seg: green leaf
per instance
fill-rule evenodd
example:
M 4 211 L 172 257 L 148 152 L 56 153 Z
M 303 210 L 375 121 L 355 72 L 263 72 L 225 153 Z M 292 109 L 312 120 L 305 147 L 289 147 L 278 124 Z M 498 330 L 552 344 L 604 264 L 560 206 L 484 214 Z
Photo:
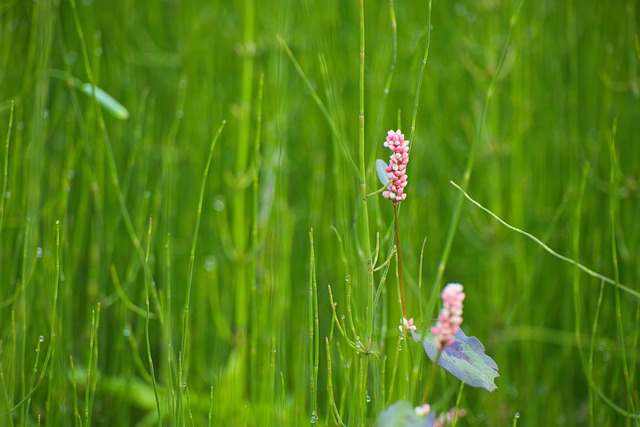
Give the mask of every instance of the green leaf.
M 484 353 L 485 348 L 479 340 L 475 337 L 467 337 L 460 328 L 454 335 L 455 340 L 451 346 L 445 347 L 438 359 L 438 364 L 464 383 L 473 387 L 484 388 L 490 392 L 496 389 L 495 378 L 499 376 L 497 363 L 490 357 Z M 429 330 L 423 337 L 417 333 L 412 331 L 413 340 L 417 342 L 421 341 L 428 357 L 433 361 L 437 359 L 438 351 L 435 346 L 435 337 Z
M 93 86 L 89 83 L 83 83 L 80 88 L 84 93 L 91 97 L 93 96 L 93 89 L 95 89 L 95 96 L 98 102 L 115 117 L 121 120 L 127 120 L 129 117 L 129 111 L 121 104 L 109 94 L 99 87 Z
M 388 175 L 386 171 L 387 164 L 382 160 L 377 158 L 376 163 L 376 171 L 381 184 L 387 186 L 389 182 Z

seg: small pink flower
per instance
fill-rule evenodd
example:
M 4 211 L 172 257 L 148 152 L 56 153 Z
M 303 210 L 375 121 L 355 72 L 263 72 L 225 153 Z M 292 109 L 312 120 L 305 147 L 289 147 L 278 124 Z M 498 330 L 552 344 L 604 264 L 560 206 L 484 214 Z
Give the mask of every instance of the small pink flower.
M 411 318 L 408 320 L 407 321 L 404 317 L 403 320 L 404 331 L 410 331 L 414 332 L 416 331 L 416 327 L 414 324 L 414 320 L 415 319 Z
M 431 331 L 436 337 L 436 347 L 440 352 L 445 347 L 450 346 L 454 341 L 453 335 L 458 331 L 463 320 L 462 314 L 463 310 L 463 302 L 465 298 L 462 284 L 450 283 L 443 290 L 441 295 L 443 302 L 443 307 L 438 317 L 436 326 L 432 327 Z
M 427 416 L 430 412 L 430 405 L 425 403 L 425 404 L 415 407 L 414 411 L 417 416 L 421 416 L 422 417 Z
M 385 169 L 388 181 L 388 190 L 383 191 L 383 197 L 392 200 L 394 204 L 398 205 L 401 201 L 406 199 L 406 193 L 403 191 L 407 184 L 407 178 L 406 169 L 409 158 L 409 145 L 410 141 L 404 139 L 404 135 L 399 130 L 395 131 L 389 130 L 386 139 L 383 145 L 392 151 L 390 157 L 389 164 Z
M 443 427 L 451 424 L 456 416 L 456 408 L 452 408 L 446 413 L 440 414 L 433 424 L 434 427 Z M 457 410 L 457 419 L 463 418 L 467 414 L 466 410 L 461 408 Z

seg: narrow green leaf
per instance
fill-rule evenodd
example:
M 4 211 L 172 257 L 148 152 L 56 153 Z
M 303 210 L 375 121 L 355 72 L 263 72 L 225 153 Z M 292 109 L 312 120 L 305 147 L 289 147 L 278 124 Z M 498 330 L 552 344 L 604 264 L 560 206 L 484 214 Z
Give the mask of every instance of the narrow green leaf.
M 93 89 L 95 89 L 95 95 L 98 102 L 116 118 L 122 120 L 127 120 L 130 115 L 128 110 L 114 98 L 98 86 L 93 86 L 89 83 L 84 83 L 80 88 L 83 92 L 89 96 L 93 96 Z
M 388 179 L 386 170 L 387 164 L 382 160 L 377 158 L 376 163 L 376 171 L 381 184 L 386 186 L 389 182 L 389 177 Z

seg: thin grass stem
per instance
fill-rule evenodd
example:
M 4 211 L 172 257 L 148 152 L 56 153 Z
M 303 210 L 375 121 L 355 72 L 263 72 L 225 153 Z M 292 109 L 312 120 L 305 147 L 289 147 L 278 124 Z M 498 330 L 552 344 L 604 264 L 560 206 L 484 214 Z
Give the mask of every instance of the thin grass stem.
M 178 408 L 181 408 L 185 381 L 185 376 L 184 369 L 188 360 L 187 356 L 187 339 L 189 324 L 189 314 L 195 258 L 195 254 L 198 238 L 205 193 L 206 183 L 215 147 L 225 125 L 227 121 L 223 120 L 214 137 L 210 145 L 209 153 L 201 181 L 199 197 L 194 234 L 192 240 L 186 289 L 185 305 L 183 311 L 182 339 L 178 367 L 178 382 L 180 390 L 178 404 Z
M 640 299 L 640 292 L 630 288 L 620 283 L 616 285 L 616 281 L 592 270 L 580 263 L 565 256 L 561 255 L 534 236 L 516 227 L 509 224 L 472 198 L 458 185 L 452 181 L 449 182 L 459 190 L 466 199 L 491 216 L 505 227 L 522 235 L 532 240 L 550 254 L 555 257 L 578 268 L 585 273 L 604 282 L 617 287 L 621 290 L 639 299 Z

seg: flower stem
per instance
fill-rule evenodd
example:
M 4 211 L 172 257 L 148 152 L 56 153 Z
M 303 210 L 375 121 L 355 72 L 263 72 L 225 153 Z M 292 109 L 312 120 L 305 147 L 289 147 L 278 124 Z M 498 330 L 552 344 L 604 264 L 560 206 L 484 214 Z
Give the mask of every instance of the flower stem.
M 398 213 L 398 204 L 394 204 L 395 230 L 396 240 L 396 244 L 398 259 L 398 274 L 400 286 L 400 294 L 402 313 L 403 318 L 406 319 L 407 318 L 406 311 L 405 296 L 404 281 L 402 263 L 401 249 L 400 240 L 399 228 Z

